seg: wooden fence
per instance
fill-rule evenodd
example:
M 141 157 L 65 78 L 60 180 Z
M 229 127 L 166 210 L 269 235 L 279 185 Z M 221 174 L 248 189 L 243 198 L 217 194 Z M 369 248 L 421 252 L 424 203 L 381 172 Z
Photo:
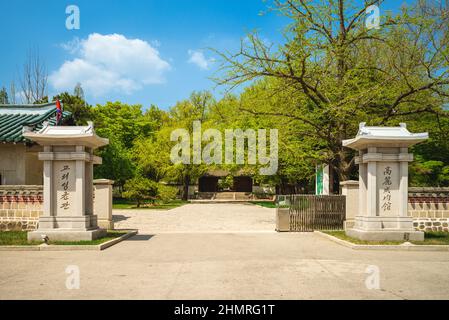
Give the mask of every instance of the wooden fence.
M 286 195 L 284 196 L 277 196 L 277 210 L 284 210 L 288 209 L 290 220 L 290 231 L 309 232 L 316 230 L 339 230 L 343 229 L 343 225 L 345 218 L 345 196 L 333 195 L 329 196 L 321 195 Z

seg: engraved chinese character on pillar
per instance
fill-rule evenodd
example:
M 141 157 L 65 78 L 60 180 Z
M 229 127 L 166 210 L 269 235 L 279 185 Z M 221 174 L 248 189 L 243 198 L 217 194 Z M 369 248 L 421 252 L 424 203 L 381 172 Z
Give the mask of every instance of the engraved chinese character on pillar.
M 54 176 L 56 177 L 55 184 L 55 188 L 57 191 L 56 203 L 55 210 L 57 210 L 58 214 L 69 216 L 73 213 L 73 193 L 75 190 L 75 161 L 67 161 L 65 162 L 55 162 L 54 169 Z

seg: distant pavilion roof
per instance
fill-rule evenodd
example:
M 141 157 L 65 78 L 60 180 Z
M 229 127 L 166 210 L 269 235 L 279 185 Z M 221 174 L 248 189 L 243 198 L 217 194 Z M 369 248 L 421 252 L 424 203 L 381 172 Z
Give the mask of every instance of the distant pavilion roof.
M 33 105 L 0 105 L 0 142 L 7 143 L 29 142 L 30 141 L 23 136 L 24 127 L 28 127 L 29 130 L 34 131 L 38 131 L 44 127 L 44 122 L 47 122 L 49 126 L 54 126 L 56 123 L 56 102 Z M 71 113 L 67 111 L 63 111 L 61 120 L 69 117 Z

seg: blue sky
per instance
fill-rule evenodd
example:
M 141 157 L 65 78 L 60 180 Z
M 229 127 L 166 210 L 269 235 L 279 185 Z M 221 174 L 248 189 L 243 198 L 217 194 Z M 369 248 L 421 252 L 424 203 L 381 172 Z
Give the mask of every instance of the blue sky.
M 2 43 L 0 54 L 0 86 L 8 86 L 13 78 L 18 83 L 18 73 L 26 57 L 27 49 L 38 46 L 41 55 L 45 60 L 49 75 L 49 95 L 65 90 L 72 92 L 75 82 L 80 81 L 86 93 L 86 99 L 92 104 L 118 100 L 128 103 L 138 103 L 147 108 L 151 103 L 165 109 L 173 105 L 179 100 L 187 98 L 193 90 L 212 90 L 215 85 L 210 79 L 217 67 L 217 63 L 213 61 L 213 54 L 205 48 L 211 47 L 221 50 L 235 51 L 239 48 L 240 40 L 249 31 L 257 29 L 263 37 L 276 44 L 282 40 L 281 32 L 288 20 L 273 13 L 259 15 L 261 11 L 266 10 L 267 4 L 260 0 L 150 0 L 144 1 L 132 0 L 124 1 L 112 0 L 68 1 L 54 0 L 50 1 L 0 0 L 0 36 Z M 80 8 L 80 30 L 70 30 L 66 28 L 66 7 L 73 4 Z M 391 0 L 381 9 L 389 9 L 398 5 L 399 1 Z M 214 93 L 219 95 L 223 88 L 217 88 Z

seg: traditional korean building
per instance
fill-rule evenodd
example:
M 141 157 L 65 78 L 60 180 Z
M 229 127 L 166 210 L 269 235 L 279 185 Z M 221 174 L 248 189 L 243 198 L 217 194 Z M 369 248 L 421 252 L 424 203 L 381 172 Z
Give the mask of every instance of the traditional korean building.
M 36 144 L 22 137 L 25 130 L 37 131 L 43 128 L 45 121 L 50 125 L 56 125 L 57 117 L 56 102 L 51 103 L 36 105 L 0 105 L 0 185 L 42 185 L 43 173 L 43 162 L 38 160 L 38 153 L 43 148 Z M 67 121 L 71 113 L 63 110 L 60 125 Z
M 231 174 L 231 172 L 224 170 L 210 170 L 205 174 L 198 179 L 198 192 L 216 192 L 223 191 L 246 192 L 253 192 L 253 179 L 251 174 L 246 173 L 242 170 L 238 171 L 237 173 Z M 219 184 L 220 180 L 225 179 L 229 175 L 233 175 L 233 181 L 232 185 L 228 187 L 228 190 L 220 190 Z

